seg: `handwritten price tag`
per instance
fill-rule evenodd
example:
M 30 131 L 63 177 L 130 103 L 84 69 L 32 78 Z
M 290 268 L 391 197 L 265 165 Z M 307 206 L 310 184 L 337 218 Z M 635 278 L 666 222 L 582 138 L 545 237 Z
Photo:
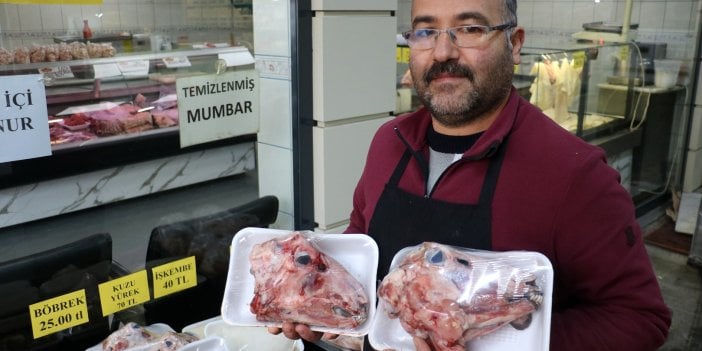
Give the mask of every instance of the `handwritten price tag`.
M 573 67 L 577 69 L 583 67 L 585 62 L 586 56 L 585 52 L 583 51 L 577 51 L 573 53 Z
M 99 292 L 103 317 L 109 315 L 115 312 L 123 310 L 148 301 L 150 297 L 148 286 L 148 279 L 146 269 L 138 272 L 103 283 L 98 285 Z
M 29 306 L 29 310 L 33 335 L 34 339 L 51 334 L 79 325 L 89 322 L 85 290 L 81 290 L 36 303 Z
M 154 295 L 154 299 L 193 287 L 197 285 L 196 265 L 195 256 L 191 256 L 186 258 L 152 268 L 152 272 Z

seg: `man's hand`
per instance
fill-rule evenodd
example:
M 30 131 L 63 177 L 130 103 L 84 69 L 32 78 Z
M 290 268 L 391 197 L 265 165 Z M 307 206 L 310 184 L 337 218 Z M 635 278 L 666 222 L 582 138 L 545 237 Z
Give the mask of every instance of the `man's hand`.
M 295 340 L 301 338 L 308 341 L 313 342 L 318 342 L 321 338 L 328 339 L 332 339 L 337 338 L 338 334 L 324 333 L 312 331 L 308 325 L 289 322 L 284 322 L 281 328 L 272 327 L 268 327 L 268 332 L 275 335 L 279 334 L 282 332 L 287 338 Z
M 413 341 L 415 346 L 416 351 L 432 351 L 434 350 L 432 346 L 427 342 L 427 340 L 417 337 L 413 337 Z

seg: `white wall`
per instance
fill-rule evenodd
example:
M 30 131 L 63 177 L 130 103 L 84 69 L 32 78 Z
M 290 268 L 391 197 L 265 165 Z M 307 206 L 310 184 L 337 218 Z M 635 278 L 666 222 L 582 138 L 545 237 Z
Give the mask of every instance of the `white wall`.
M 289 1 L 269 0 L 254 0 L 254 32 L 256 67 L 260 71 L 261 91 L 261 102 L 260 129 L 257 146 L 257 162 L 260 196 L 271 195 L 278 197 L 280 203 L 278 219 L 272 227 L 282 229 L 294 229 L 294 209 L 292 127 L 291 73 L 290 10 Z
M 236 40 L 247 44 L 251 42 L 251 16 L 244 11 L 231 8 L 229 0 L 103 0 L 103 5 L 30 5 L 0 4 L 0 47 L 11 48 L 25 45 L 50 43 L 52 36 L 80 34 L 82 29 L 84 19 L 88 20 L 94 33 L 117 33 L 123 31 L 134 33 L 157 33 L 171 35 L 174 43 L 179 37 L 183 40 L 192 41 L 228 42 L 232 33 L 236 36 Z
M 543 35 L 568 37 L 573 33 L 582 30 L 582 24 L 599 21 L 622 24 L 623 19 L 625 0 L 601 0 L 597 2 L 593 0 L 518 0 L 518 16 L 520 24 L 527 29 L 527 45 L 530 37 Z M 699 17 L 700 0 L 634 0 L 631 23 L 639 23 L 638 40 L 644 42 L 668 42 L 668 54 L 669 58 L 689 59 L 694 56 L 697 31 L 697 21 Z M 402 31 L 410 28 L 409 16 L 412 0 L 398 0 L 398 29 Z

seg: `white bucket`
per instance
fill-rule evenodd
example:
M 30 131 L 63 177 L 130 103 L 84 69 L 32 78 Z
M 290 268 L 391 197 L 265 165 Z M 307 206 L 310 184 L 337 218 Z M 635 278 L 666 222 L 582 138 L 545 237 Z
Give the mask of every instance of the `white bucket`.
M 655 71 L 654 78 L 656 87 L 665 88 L 669 88 L 674 86 L 677 84 L 679 72 L 681 65 L 681 61 L 677 60 L 661 59 L 663 60 L 654 60 L 654 65 Z

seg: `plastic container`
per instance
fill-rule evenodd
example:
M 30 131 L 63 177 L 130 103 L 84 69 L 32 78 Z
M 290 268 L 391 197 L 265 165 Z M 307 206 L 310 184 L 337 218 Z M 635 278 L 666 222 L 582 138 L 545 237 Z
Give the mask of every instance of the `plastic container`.
M 678 80 L 678 77 L 681 65 L 681 61 L 678 60 L 663 59 L 659 60 L 654 60 L 654 83 L 656 87 L 663 88 L 670 88 L 676 85 Z
M 168 332 L 175 332 L 171 327 L 166 324 L 160 323 L 156 323 L 143 327 L 154 335 L 160 336 Z M 145 345 L 136 346 L 125 349 L 131 351 L 147 351 L 153 348 L 156 343 L 157 342 L 153 342 Z M 102 342 L 89 348 L 85 351 L 103 351 Z
M 247 327 L 233 326 L 226 323 L 222 320 L 207 323 L 205 330 L 205 334 L 207 338 L 217 337 L 222 339 L 228 351 L 241 351 L 256 350 L 279 351 L 300 351 L 304 350 L 304 346 L 301 340 L 293 340 L 286 338 L 283 334 L 275 335 L 268 333 L 267 329 L 262 327 Z
M 366 335 L 370 328 L 376 309 L 376 275 L 378 260 L 378 247 L 374 240 L 369 236 L 361 234 L 320 234 L 305 232 L 319 250 L 326 255 L 331 257 L 344 267 L 363 287 L 369 302 L 367 321 L 352 329 L 345 329 L 316 326 L 310 328 L 317 331 L 356 336 Z M 250 309 L 250 303 L 254 295 L 255 280 L 250 271 L 249 255 L 254 245 L 273 239 L 284 237 L 291 235 L 292 231 L 258 228 L 245 228 L 235 235 L 232 242 L 230 262 L 222 306 L 222 317 L 225 322 L 231 325 L 242 326 L 266 326 L 277 327 L 281 326 L 282 322 L 266 322 L 258 321 Z
M 531 322 L 522 330 L 518 330 L 510 325 L 505 325 L 487 334 L 474 338 L 467 343 L 467 349 L 473 351 L 506 351 L 510 350 L 531 351 L 549 351 L 550 328 L 553 280 L 553 269 L 549 260 L 541 253 L 521 251 L 493 252 L 459 248 L 443 245 L 441 246 L 458 250 L 469 254 L 472 258 L 465 261 L 472 271 L 468 272 L 459 268 L 448 271 L 437 270 L 437 272 L 429 271 L 432 277 L 443 276 L 450 280 L 449 284 L 456 284 L 456 277 L 470 277 L 462 291 L 460 299 L 470 298 L 473 291 L 480 291 L 479 287 L 496 281 L 505 282 L 505 275 L 495 274 L 499 272 L 529 272 L 535 279 L 535 283 L 540 289 L 543 299 L 537 310 L 531 313 Z M 369 341 L 374 348 L 380 350 L 411 351 L 415 350 L 411 336 L 402 326 L 399 319 L 389 317 L 391 309 L 387 301 L 381 298 L 373 325 L 369 334 Z M 397 253 L 393 259 L 390 270 L 391 274 L 399 265 L 406 256 L 414 252 L 419 252 L 421 245 L 405 248 Z M 441 295 L 442 288 L 438 288 L 433 295 Z M 438 269 L 448 269 L 449 261 L 447 260 L 446 265 Z M 432 315 L 432 313 L 420 313 L 415 316 Z M 497 265 L 499 270 L 492 269 L 492 265 Z M 413 275 L 417 279 L 423 279 Z M 449 257 L 444 253 L 444 257 Z

